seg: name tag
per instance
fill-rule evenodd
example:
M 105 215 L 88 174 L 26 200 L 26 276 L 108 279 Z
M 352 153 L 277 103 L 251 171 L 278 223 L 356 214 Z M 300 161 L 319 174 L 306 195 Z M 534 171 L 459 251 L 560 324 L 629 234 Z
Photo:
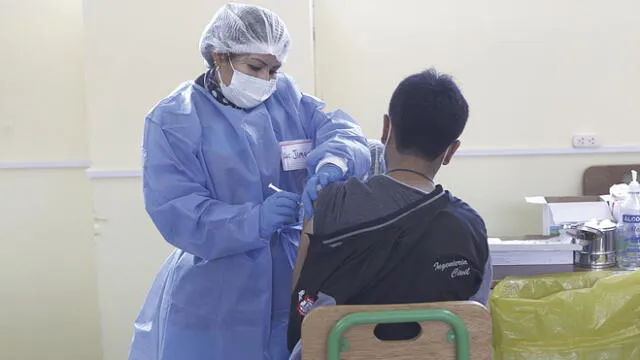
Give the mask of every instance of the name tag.
M 283 170 L 286 171 L 300 170 L 306 168 L 306 162 L 308 153 L 312 150 L 312 140 L 298 140 L 294 141 L 280 142 L 281 150 L 281 159 Z

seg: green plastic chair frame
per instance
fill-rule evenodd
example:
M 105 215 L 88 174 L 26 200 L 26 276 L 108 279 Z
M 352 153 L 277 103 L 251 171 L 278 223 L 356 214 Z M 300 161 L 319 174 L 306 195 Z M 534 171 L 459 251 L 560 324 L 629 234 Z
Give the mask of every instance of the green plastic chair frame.
M 452 327 L 452 331 L 448 336 L 448 341 L 456 343 L 456 360 L 468 360 L 470 355 L 469 348 L 469 332 L 462 319 L 456 315 L 449 311 L 440 309 L 416 309 L 414 310 L 405 310 L 362 312 L 351 313 L 341 318 L 332 328 L 329 334 L 327 342 L 327 360 L 340 360 L 341 353 L 348 349 L 348 344 L 346 340 L 343 336 L 346 331 L 352 327 L 360 325 L 398 323 L 432 321 L 437 321 L 447 323 Z

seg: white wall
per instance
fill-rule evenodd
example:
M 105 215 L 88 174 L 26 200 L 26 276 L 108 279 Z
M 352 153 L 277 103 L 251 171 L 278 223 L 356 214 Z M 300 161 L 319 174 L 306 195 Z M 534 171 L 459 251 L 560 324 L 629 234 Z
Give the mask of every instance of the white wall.
M 88 158 L 88 131 L 85 119 L 83 66 L 81 0 L 46 1 L 42 0 L 0 1 L 0 247 L 0 359 L 13 360 L 101 360 L 94 245 L 92 235 L 92 214 L 90 189 L 81 166 Z M 57 169 L 46 167 L 63 166 Z
M 493 236 L 540 233 L 538 209 L 524 204 L 523 197 L 530 195 L 572 195 L 580 193 L 582 171 L 593 164 L 640 163 L 638 131 L 638 115 L 636 107 L 640 77 L 640 3 L 633 0 L 598 1 L 510 0 L 467 0 L 455 1 L 413 0 L 317 0 L 315 5 L 316 39 L 316 90 L 331 106 L 344 108 L 359 120 L 368 136 L 378 138 L 391 93 L 401 78 L 432 66 L 454 75 L 470 103 L 470 119 L 462 140 L 462 151 L 490 150 L 499 156 L 465 158 L 459 157 L 443 170 L 440 181 L 477 208 L 485 218 Z M 500 156 L 522 148 L 562 152 L 570 147 L 572 133 L 596 132 L 606 147 L 636 146 L 636 153 L 568 156 Z

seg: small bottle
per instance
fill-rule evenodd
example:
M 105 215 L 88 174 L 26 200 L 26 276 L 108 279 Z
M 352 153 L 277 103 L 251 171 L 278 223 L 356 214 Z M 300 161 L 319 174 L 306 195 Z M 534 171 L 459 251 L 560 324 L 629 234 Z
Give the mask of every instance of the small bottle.
M 624 202 L 619 206 L 620 216 L 618 223 L 616 238 L 617 264 L 619 268 L 627 270 L 633 270 L 640 269 L 640 185 L 637 180 L 637 171 L 632 170 L 632 180 L 629 184 L 628 195 Z

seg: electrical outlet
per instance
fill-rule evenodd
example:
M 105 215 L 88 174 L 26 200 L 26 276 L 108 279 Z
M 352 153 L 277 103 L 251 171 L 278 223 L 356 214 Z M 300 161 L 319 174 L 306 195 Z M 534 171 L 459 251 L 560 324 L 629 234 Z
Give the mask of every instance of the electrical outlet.
M 572 137 L 573 148 L 598 148 L 600 145 L 596 134 L 577 134 Z

